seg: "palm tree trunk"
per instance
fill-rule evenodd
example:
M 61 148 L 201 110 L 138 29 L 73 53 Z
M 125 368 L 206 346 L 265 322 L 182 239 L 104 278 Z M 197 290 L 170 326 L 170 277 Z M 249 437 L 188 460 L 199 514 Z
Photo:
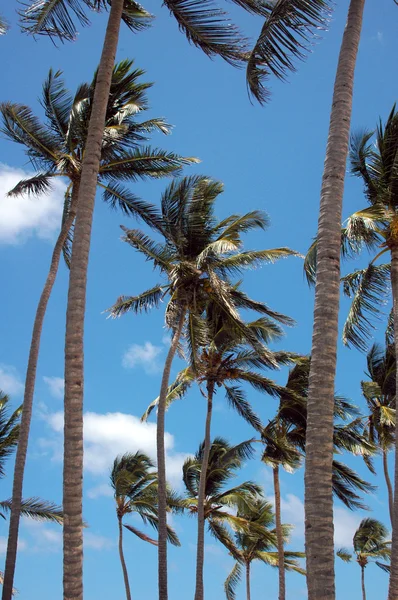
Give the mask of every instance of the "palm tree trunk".
M 205 522 L 205 508 L 206 480 L 209 458 L 211 442 L 211 424 L 213 403 L 214 387 L 214 381 L 208 379 L 207 384 L 207 409 L 203 455 L 201 466 L 198 497 L 198 525 L 197 548 L 196 579 L 195 600 L 203 600 L 204 596 L 204 584 L 203 580 L 204 558 L 204 544 Z
M 113 0 L 111 6 L 97 78 L 82 170 L 72 252 L 66 321 L 65 360 L 65 406 L 63 491 L 64 525 L 63 534 L 64 600 L 83 600 L 83 530 L 82 507 L 83 459 L 83 403 L 84 383 L 83 346 L 87 275 L 93 214 L 103 135 L 108 99 L 117 47 L 124 0 Z
M 13 592 L 13 587 L 16 563 L 18 539 L 24 475 L 32 414 L 36 375 L 42 330 L 47 307 L 57 274 L 62 250 L 75 218 L 78 195 L 78 184 L 75 183 L 72 190 L 72 195 L 69 213 L 62 226 L 53 250 L 49 271 L 38 303 L 33 328 L 26 374 L 22 414 L 14 470 L 11 513 L 2 596 L 2 600 L 11 600 Z
M 279 600 L 285 600 L 285 572 L 284 549 L 283 534 L 282 530 L 281 513 L 280 481 L 279 480 L 279 466 L 274 466 L 273 471 L 274 490 L 275 498 L 275 518 L 277 541 L 279 580 Z
M 124 557 L 123 546 L 123 529 L 122 518 L 118 516 L 119 538 L 119 555 L 123 573 L 126 595 L 127 600 L 131 600 L 131 594 L 128 575 L 127 569 Z
M 383 461 L 383 466 L 384 474 L 388 492 L 389 510 L 391 525 L 393 525 L 394 502 L 393 497 L 393 490 L 391 481 L 388 469 L 388 457 L 387 452 L 384 448 L 382 451 Z
M 391 567 L 389 585 L 388 600 L 398 600 L 398 510 L 395 505 L 398 500 L 398 435 L 396 435 L 395 460 L 394 502 L 393 513 L 392 536 L 391 559 Z M 393 305 L 394 327 L 394 334 L 395 350 L 397 353 L 398 345 L 398 245 L 396 242 L 391 248 L 391 276 Z M 398 390 L 398 376 L 395 382 Z M 398 362 L 397 360 L 396 371 L 398 375 Z
M 167 355 L 163 372 L 159 397 L 157 419 L 157 461 L 158 483 L 158 582 L 159 600 L 167 600 L 168 596 L 167 565 L 167 502 L 165 452 L 164 436 L 165 434 L 165 419 L 166 401 L 172 363 L 180 340 L 187 310 L 183 309 L 181 313 L 177 327 L 174 333 L 170 347 Z
M 360 38 L 365 0 L 351 0 L 337 68 L 321 194 L 317 248 L 317 274 L 310 374 L 306 439 L 305 504 L 305 520 L 308 600 L 335 600 L 332 479 L 334 386 L 336 367 L 340 281 L 340 259 L 342 203 L 351 120 L 354 74 Z
M 361 580 L 362 592 L 362 596 L 363 600 L 366 600 L 366 596 L 365 579 L 365 567 L 363 566 L 361 566 Z
M 251 600 L 250 578 L 250 563 L 246 563 L 246 590 L 247 600 Z

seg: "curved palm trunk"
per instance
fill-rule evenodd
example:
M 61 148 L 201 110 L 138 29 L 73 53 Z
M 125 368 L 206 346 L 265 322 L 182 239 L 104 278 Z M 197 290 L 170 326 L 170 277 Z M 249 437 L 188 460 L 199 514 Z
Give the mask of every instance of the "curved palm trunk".
M 203 457 L 201 468 L 198 497 L 198 525 L 197 548 L 196 579 L 195 600 L 203 600 L 204 596 L 204 586 L 203 579 L 204 557 L 205 509 L 206 478 L 209 460 L 211 441 L 211 424 L 213 403 L 214 385 L 214 381 L 207 381 L 207 409 L 204 444 Z
M 94 204 L 107 105 L 117 47 L 124 0 L 113 0 L 111 6 L 97 78 L 82 170 L 72 252 L 66 321 L 65 358 L 65 409 L 64 444 L 63 505 L 64 509 L 63 562 L 64 574 L 63 578 L 64 600 L 83 600 L 83 528 L 82 505 L 83 461 L 83 389 L 84 384 L 83 345 L 87 274 Z
M 363 600 L 366 600 L 366 596 L 365 579 L 365 567 L 363 566 L 361 566 L 361 578 L 362 596 Z
M 394 502 L 393 513 L 392 536 L 391 561 L 391 567 L 389 585 L 388 600 L 398 600 L 398 510 L 394 504 L 398 501 L 398 435 L 396 435 L 395 460 Z M 395 350 L 397 353 L 398 345 L 398 245 L 394 245 L 391 249 L 391 275 L 393 304 L 394 326 L 394 334 Z M 396 383 L 398 390 L 398 378 L 397 376 Z M 398 375 L 398 360 L 396 367 Z
M 355 65 L 360 38 L 365 0 L 351 0 L 337 68 L 321 194 L 317 249 L 317 274 L 308 405 L 308 415 L 306 436 L 305 509 L 305 530 L 308 596 L 309 600 L 331 600 L 335 599 L 332 478 L 334 386 L 336 366 L 340 280 L 340 256 L 342 203 L 349 139 Z
M 16 563 L 18 539 L 24 475 L 32 414 L 37 367 L 42 331 L 47 307 L 57 274 L 63 246 L 74 221 L 76 213 L 78 190 L 78 183 L 73 186 L 71 203 L 68 215 L 64 222 L 54 247 L 49 270 L 38 304 L 33 327 L 26 374 L 22 416 L 21 421 L 14 470 L 11 513 L 8 540 L 5 570 L 2 596 L 2 600 L 11 600 L 13 593 L 13 587 Z
M 246 563 L 246 592 L 247 600 L 251 600 L 251 596 L 250 579 L 250 563 Z
M 122 568 L 127 600 L 131 600 L 131 594 L 128 575 L 127 569 L 124 557 L 123 546 L 123 529 L 122 518 L 118 516 L 119 539 L 119 555 Z
M 279 480 L 279 466 L 273 467 L 273 476 L 275 500 L 275 518 L 277 542 L 279 579 L 279 600 L 285 600 L 286 591 L 285 590 L 285 572 L 284 549 L 283 534 L 282 530 L 281 513 L 280 481 Z
M 164 441 L 165 427 L 165 419 L 166 401 L 172 363 L 180 340 L 186 313 L 185 308 L 181 313 L 176 331 L 173 336 L 172 341 L 166 359 L 162 377 L 158 406 L 157 423 L 157 461 L 158 483 L 158 578 L 159 600 L 167 600 L 168 596 L 167 565 L 167 509 L 165 447 Z
M 382 451 L 383 461 L 383 466 L 384 474 L 388 492 L 389 510 L 391 525 L 393 525 L 394 502 L 393 497 L 393 490 L 391 481 L 388 469 L 388 457 L 387 452 L 384 448 Z

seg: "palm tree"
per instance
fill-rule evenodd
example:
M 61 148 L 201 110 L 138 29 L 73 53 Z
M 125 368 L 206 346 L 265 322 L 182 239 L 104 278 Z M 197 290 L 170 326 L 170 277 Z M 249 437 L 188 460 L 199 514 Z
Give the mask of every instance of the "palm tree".
M 198 500 L 198 525 L 196 587 L 195 597 L 200 600 L 203 596 L 204 534 L 205 525 L 204 512 L 205 481 L 211 441 L 211 425 L 214 393 L 217 387 L 224 387 L 227 403 L 257 431 L 262 431 L 261 422 L 252 409 L 240 384 L 245 383 L 272 396 L 281 394 L 281 387 L 261 373 L 261 368 L 275 368 L 281 364 L 286 364 L 292 357 L 286 352 L 271 352 L 264 344 L 281 337 L 282 331 L 277 321 L 288 323 L 290 319 L 274 313 L 274 318 L 262 317 L 246 324 L 246 327 L 257 339 L 262 351 L 254 350 L 248 341 L 245 333 L 233 327 L 222 311 L 212 302 L 206 307 L 206 331 L 208 339 L 207 345 L 200 351 L 193 364 L 179 373 L 176 381 L 169 388 L 166 401 L 167 405 L 184 395 L 194 381 L 206 388 L 206 392 L 202 392 L 207 401 L 207 410 L 205 428 L 203 457 Z M 145 421 L 158 403 L 157 398 L 148 408 L 143 417 Z M 267 309 L 264 304 L 258 303 L 258 311 Z M 277 251 L 269 251 L 271 257 L 273 252 L 278 256 Z
M 279 471 L 281 467 L 290 472 L 300 466 L 302 459 L 305 455 L 307 423 L 307 405 L 309 381 L 310 361 L 309 357 L 301 357 L 289 374 L 286 387 L 282 389 L 279 407 L 276 415 L 263 430 L 262 437 L 265 444 L 262 461 L 273 468 L 276 521 L 276 528 L 279 556 L 283 556 L 283 544 L 280 497 Z M 363 456 L 367 464 L 371 466 L 371 456 L 374 452 L 373 443 L 364 438 L 360 423 L 358 410 L 349 402 L 340 396 L 335 396 L 334 433 L 334 451 L 337 455 L 344 451 Z M 333 493 L 350 509 L 365 508 L 357 492 L 370 492 L 374 490 L 373 486 L 359 477 L 357 473 L 344 464 L 334 459 L 332 467 L 332 479 Z M 284 565 L 279 564 L 279 599 L 285 598 L 285 588 Z
M 156 530 L 158 527 L 157 492 L 157 474 L 153 471 L 154 465 L 147 455 L 137 451 L 135 454 L 127 453 L 115 459 L 110 477 L 116 503 L 116 512 L 118 521 L 119 539 L 119 553 L 124 579 L 127 600 L 131 600 L 131 594 L 128 574 L 123 551 L 123 519 L 127 514 L 137 513 L 145 524 L 150 523 Z M 153 545 L 157 546 L 158 542 L 130 524 L 124 524 L 124 527 L 133 533 L 140 539 Z M 181 544 L 172 528 L 168 526 L 168 541 L 177 547 Z M 175 506 L 176 500 L 171 493 Z
M 277 544 L 276 530 L 272 528 L 274 524 L 274 516 L 271 504 L 264 499 L 262 495 L 257 495 L 251 499 L 250 504 L 242 505 L 238 511 L 237 516 L 247 522 L 246 530 L 234 532 L 234 539 L 225 539 L 225 545 L 236 562 L 226 580 L 224 584 L 227 600 L 236 600 L 235 590 L 241 578 L 243 566 L 245 571 L 246 587 L 246 600 L 251 600 L 250 581 L 250 575 L 251 565 L 254 560 L 258 560 L 272 567 L 279 567 L 279 557 L 276 551 Z M 305 571 L 300 566 L 298 558 L 304 558 L 305 554 L 301 552 L 289 552 L 283 552 L 282 559 L 286 570 L 298 572 L 305 575 Z M 288 533 L 291 527 L 283 524 L 282 528 L 284 541 L 288 541 Z
M 389 559 L 391 554 L 391 541 L 387 540 L 388 532 L 385 526 L 378 520 L 371 518 L 364 518 L 361 522 L 353 537 L 353 544 L 356 561 L 359 565 L 361 569 L 361 583 L 363 600 L 366 600 L 365 577 L 365 569 L 369 562 L 374 562 L 382 569 L 389 572 L 390 568 L 387 564 L 379 562 L 377 559 Z M 336 554 L 345 562 L 349 562 L 353 559 L 351 552 L 344 549 L 339 549 Z
M 351 215 L 340 234 L 342 254 L 350 256 L 359 254 L 363 248 L 377 252 L 366 268 L 354 271 L 342 278 L 344 293 L 353 298 L 350 310 L 343 331 L 343 341 L 348 345 L 352 345 L 361 349 L 367 349 L 367 342 L 371 335 L 372 324 L 371 317 L 380 316 L 380 304 L 384 304 L 391 287 L 394 308 L 390 316 L 390 329 L 394 331 L 395 354 L 398 346 L 397 327 L 393 327 L 398 321 L 397 305 L 398 291 L 398 280 L 397 209 L 398 205 L 397 178 L 395 163 L 398 150 L 398 113 L 394 106 L 384 126 L 381 121 L 377 129 L 375 146 L 371 142 L 374 132 L 367 132 L 352 136 L 350 158 L 352 173 L 363 181 L 369 206 Z M 392 565 L 390 583 L 389 600 L 398 600 L 398 525 L 394 520 L 392 542 Z M 314 275 L 313 257 L 315 253 L 314 247 L 306 263 L 308 273 Z M 391 263 L 375 264 L 386 252 L 391 252 Z M 396 461 L 395 474 L 395 489 L 398 489 L 398 461 Z M 396 436 L 396 456 L 398 442 Z M 394 494 L 395 502 L 398 495 Z
M 267 221 L 265 214 L 259 211 L 253 211 L 242 216 L 232 215 L 218 223 L 214 216 L 214 202 L 222 190 L 222 184 L 201 176 L 194 176 L 172 183 L 162 196 L 160 212 L 154 229 L 166 240 L 163 244 L 156 243 L 139 230 L 126 230 L 125 240 L 140 252 L 158 268 L 168 281 L 165 285 L 159 284 L 140 295 L 131 297 L 121 296 L 110 310 L 112 316 L 117 317 L 129 311 L 140 312 L 158 305 L 165 296 L 169 294 L 170 300 L 166 309 L 166 325 L 174 332 L 165 364 L 158 402 L 157 429 L 157 462 L 159 477 L 159 552 L 166 553 L 164 529 L 166 523 L 165 506 L 165 487 L 164 423 L 171 364 L 183 333 L 189 349 L 189 363 L 195 367 L 200 349 L 207 345 L 208 332 L 205 319 L 201 318 L 211 302 L 217 311 L 222 312 L 225 326 L 238 332 L 262 355 L 267 364 L 277 365 L 277 360 L 258 340 L 257 330 L 248 328 L 239 316 L 238 308 L 253 309 L 276 321 L 290 322 L 286 317 L 247 297 L 236 285 L 232 285 L 228 277 L 257 264 L 296 254 L 287 248 L 241 252 L 241 234 L 252 229 L 265 228 Z M 259 331 L 265 327 L 265 322 L 257 324 Z
M 362 392 L 367 404 L 368 412 L 366 416 L 365 434 L 371 442 L 375 443 L 382 453 L 383 469 L 388 493 L 390 520 L 393 525 L 394 502 L 392 485 L 388 469 L 388 453 L 394 444 L 395 438 L 395 426 L 396 422 L 395 411 L 396 379 L 396 368 L 395 349 L 394 344 L 387 344 L 384 350 L 378 343 L 373 345 L 367 355 L 368 376 L 370 380 L 361 381 Z
M 96 73 L 91 84 L 81 84 L 74 97 L 70 96 L 64 85 L 61 72 L 54 73 L 51 69 L 44 84 L 41 102 L 46 114 L 46 120 L 43 124 L 33 114 L 29 107 L 13 103 L 2 103 L 0 107 L 3 123 L 1 131 L 11 140 L 23 146 L 36 172 L 32 177 L 19 182 L 9 194 L 15 196 L 25 193 L 39 195 L 49 190 L 55 177 L 64 177 L 68 184 L 65 196 L 61 230 L 55 244 L 48 275 L 37 308 L 33 329 L 26 376 L 20 438 L 14 471 L 13 500 L 5 573 L 5 596 L 12 585 L 15 569 L 19 522 L 19 513 L 31 420 L 37 367 L 41 335 L 47 306 L 56 277 L 62 252 L 69 265 L 78 192 L 81 178 L 82 158 L 86 146 L 88 125 L 93 104 Z M 151 85 L 140 80 L 145 72 L 133 68 L 133 61 L 124 60 L 114 66 L 107 111 L 97 186 L 103 193 L 103 199 L 112 208 L 118 208 L 126 215 L 135 215 L 150 224 L 153 213 L 151 205 L 141 200 L 124 186 L 122 182 L 166 176 L 179 170 L 182 164 L 191 161 L 172 153 L 144 145 L 152 131 L 159 131 L 165 134 L 169 133 L 170 126 L 161 118 L 138 121 L 138 115 L 149 109 L 146 91 Z

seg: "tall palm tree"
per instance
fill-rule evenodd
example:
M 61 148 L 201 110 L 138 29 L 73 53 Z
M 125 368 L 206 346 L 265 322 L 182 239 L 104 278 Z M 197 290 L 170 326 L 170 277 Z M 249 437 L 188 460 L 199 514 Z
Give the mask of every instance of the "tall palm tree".
M 332 479 L 334 391 L 338 332 L 340 265 L 340 229 L 342 205 L 352 106 L 355 67 L 361 32 L 365 0 L 351 0 L 336 73 L 325 163 L 322 184 L 318 227 L 317 270 L 311 364 L 306 442 L 305 497 L 305 528 L 308 594 L 309 600 L 335 600 L 334 562 L 333 489 Z
M 189 363 L 194 366 L 198 359 L 199 350 L 208 343 L 206 321 L 202 318 L 210 302 L 222 312 L 226 324 L 241 334 L 264 358 L 270 364 L 277 364 L 276 358 L 259 342 L 256 332 L 245 325 L 238 312 L 240 308 L 254 309 L 273 320 L 285 321 L 286 317 L 247 297 L 228 277 L 263 262 L 274 260 L 295 253 L 286 248 L 256 251 L 242 251 L 242 234 L 253 229 L 264 229 L 267 224 L 266 215 L 258 210 L 242 215 L 232 215 L 219 222 L 214 217 L 214 202 L 222 190 L 222 184 L 202 176 L 193 176 L 172 183 L 162 196 L 160 213 L 153 227 L 165 239 L 162 244 L 156 243 L 140 230 L 125 230 L 125 240 L 140 252 L 158 268 L 166 279 L 165 285 L 159 284 L 140 295 L 131 297 L 121 296 L 110 310 L 112 316 L 117 317 L 126 312 L 141 312 L 158 305 L 167 294 L 170 299 L 166 309 L 166 325 L 172 330 L 173 338 L 165 362 L 158 402 L 157 429 L 157 464 L 159 476 L 159 554 L 162 550 L 162 565 L 165 565 L 166 550 L 164 528 L 166 524 L 165 481 L 164 421 L 171 365 L 182 335 L 185 339 L 189 352 Z
M 353 299 L 343 331 L 343 342 L 365 350 L 372 331 L 372 317 L 380 316 L 380 304 L 384 304 L 391 287 L 393 302 L 393 309 L 390 316 L 390 330 L 394 332 L 395 355 L 398 345 L 397 329 L 398 315 L 398 251 L 397 222 L 398 194 L 396 162 L 398 151 L 398 113 L 394 106 L 384 126 L 382 122 L 377 126 L 375 145 L 371 143 L 373 132 L 367 132 L 352 136 L 350 158 L 352 173 L 363 181 L 366 196 L 369 206 L 351 215 L 340 233 L 342 254 L 350 256 L 359 254 L 364 247 L 377 253 L 366 268 L 354 271 L 342 278 L 344 293 Z M 394 518 L 392 542 L 392 562 L 390 582 L 389 600 L 398 600 L 398 524 L 395 520 L 398 510 L 394 511 Z M 306 262 L 307 271 L 310 275 L 314 273 L 313 250 Z M 391 262 L 376 264 L 377 260 L 390 251 Z M 398 461 L 395 461 L 395 490 L 398 489 Z M 396 456 L 398 442 L 396 437 Z M 393 495 L 397 502 L 397 494 Z
M 81 174 L 82 160 L 86 146 L 88 126 L 93 104 L 96 73 L 91 84 L 81 84 L 73 98 L 64 86 L 61 72 L 54 73 L 51 69 L 44 84 L 41 101 L 46 117 L 44 124 L 34 115 L 29 107 L 13 103 L 2 103 L 0 109 L 3 123 L 1 131 L 9 139 L 23 146 L 36 172 L 32 177 L 20 181 L 8 195 L 15 196 L 25 193 L 39 195 L 49 190 L 55 177 L 65 178 L 68 185 L 65 195 L 61 229 L 54 247 L 49 271 L 37 308 L 33 329 L 26 376 L 20 437 L 14 470 L 13 503 L 6 563 L 4 596 L 13 584 L 17 548 L 19 521 L 19 512 L 28 444 L 41 335 L 47 306 L 56 277 L 62 252 L 69 265 Z M 123 185 L 124 180 L 134 182 L 138 179 L 155 178 L 169 175 L 179 170 L 189 160 L 172 153 L 144 145 L 152 131 L 159 131 L 165 134 L 169 133 L 170 127 L 162 118 L 156 118 L 139 121 L 139 116 L 148 109 L 147 89 L 152 85 L 141 81 L 144 71 L 133 68 L 133 61 L 125 60 L 114 66 L 108 104 L 97 185 L 102 192 L 104 201 L 112 208 L 118 208 L 126 215 L 133 215 L 150 223 L 153 214 L 151 205 L 141 200 Z
M 371 441 L 376 444 L 382 455 L 383 470 L 388 493 L 389 509 L 391 524 L 393 524 L 394 503 L 393 490 L 388 468 L 388 452 L 393 447 L 395 439 L 396 411 L 396 404 L 395 400 L 396 392 L 396 368 L 395 349 L 394 344 L 387 344 L 384 350 L 380 344 L 373 344 L 367 356 L 368 375 L 369 379 L 361 382 L 362 392 L 367 404 L 368 412 L 365 418 L 365 433 Z
M 369 562 L 374 562 L 382 569 L 389 572 L 390 568 L 388 564 L 380 563 L 378 559 L 389 559 L 391 554 L 391 542 L 388 538 L 388 529 L 379 521 L 372 518 L 364 518 L 361 522 L 353 537 L 353 545 L 356 561 L 359 565 L 361 569 L 361 584 L 363 600 L 366 600 L 365 575 L 365 569 Z M 336 554 L 345 562 L 349 562 L 353 559 L 351 552 L 345 549 L 339 549 Z
M 281 467 L 290 472 L 300 466 L 302 459 L 305 455 L 307 423 L 307 409 L 310 363 L 309 357 L 301 357 L 289 374 L 286 386 L 282 391 L 278 410 L 276 415 L 263 430 L 262 437 L 265 444 L 262 461 L 272 467 L 273 471 L 277 536 L 279 556 L 283 555 L 283 543 L 281 513 L 279 473 Z M 337 455 L 344 451 L 363 456 L 369 466 L 374 449 L 373 444 L 364 437 L 360 423 L 358 410 L 349 401 L 335 395 L 334 426 L 334 451 Z M 374 491 L 373 486 L 364 480 L 353 470 L 343 463 L 334 459 L 332 466 L 332 482 L 333 494 L 343 502 L 349 509 L 365 508 L 358 493 Z M 285 598 L 284 565 L 279 564 L 279 599 Z
M 115 459 L 110 477 L 116 503 L 116 512 L 118 521 L 119 539 L 119 555 L 122 568 L 127 600 L 131 600 L 131 594 L 127 568 L 124 557 L 123 546 L 123 519 L 127 514 L 137 513 L 145 524 L 150 523 L 156 530 L 158 527 L 157 490 L 157 473 L 153 471 L 154 465 L 148 456 L 138 451 L 134 454 L 128 453 Z M 156 546 L 158 542 L 130 524 L 124 524 L 124 527 L 133 533 L 142 540 Z M 172 528 L 168 525 L 168 540 L 174 545 L 179 546 L 180 542 Z
M 272 396 L 280 395 L 282 389 L 277 384 L 262 374 L 260 369 L 273 368 L 291 361 L 291 355 L 283 352 L 271 352 L 264 344 L 281 336 L 282 331 L 277 321 L 288 323 L 288 318 L 274 313 L 274 318 L 262 317 L 246 324 L 246 328 L 257 338 L 261 351 L 254 350 L 247 339 L 246 333 L 233 327 L 222 311 L 212 301 L 206 308 L 205 320 L 208 342 L 199 353 L 192 365 L 179 373 L 176 381 L 169 389 L 166 401 L 167 405 L 184 394 L 194 381 L 205 387 L 206 392 L 202 392 L 207 401 L 207 410 L 205 426 L 203 458 L 198 500 L 198 524 L 196 586 L 195 598 L 199 600 L 203 598 L 204 535 L 205 523 L 204 514 L 205 492 L 205 481 L 211 441 L 211 425 L 214 394 L 217 388 L 224 387 L 227 402 L 252 426 L 258 431 L 262 430 L 261 422 L 254 413 L 240 384 L 245 383 Z M 158 402 L 157 398 L 148 408 L 143 418 L 146 419 Z M 280 249 L 276 251 L 269 250 L 269 260 L 275 252 L 276 259 Z M 258 311 L 267 309 L 264 304 L 258 302 Z
M 280 558 L 277 551 L 277 539 L 274 524 L 274 515 L 271 504 L 260 494 L 251 499 L 250 504 L 242 505 L 237 512 L 237 517 L 247 521 L 246 529 L 234 532 L 234 539 L 229 538 L 224 540 L 225 545 L 234 559 L 235 563 L 225 582 L 225 589 L 227 600 L 235 600 L 236 596 L 235 590 L 242 576 L 242 567 L 245 571 L 246 589 L 246 599 L 251 600 L 250 579 L 251 564 L 255 559 L 273 567 L 278 567 Z M 303 552 L 294 552 L 286 551 L 282 556 L 284 566 L 286 570 L 298 572 L 304 575 L 305 573 L 297 559 L 306 557 Z M 288 541 L 288 534 L 291 527 L 287 525 L 282 526 L 284 542 Z

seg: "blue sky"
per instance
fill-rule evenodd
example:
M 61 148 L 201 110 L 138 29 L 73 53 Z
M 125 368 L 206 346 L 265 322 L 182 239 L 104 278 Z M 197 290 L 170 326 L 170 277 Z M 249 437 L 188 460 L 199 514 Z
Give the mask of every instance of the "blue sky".
M 171 137 L 153 136 L 153 145 L 200 158 L 202 163 L 185 171 L 207 174 L 226 183 L 217 208 L 218 216 L 260 208 L 269 213 L 272 225 L 267 232 L 247 237 L 248 248 L 287 246 L 305 252 L 316 229 L 320 187 L 335 69 L 348 3 L 339 1 L 331 25 L 308 59 L 286 85 L 272 81 L 272 102 L 264 108 L 249 103 L 243 74 L 218 60 L 212 62 L 188 44 L 165 9 L 150 1 L 145 7 L 158 16 L 152 29 L 135 36 L 123 28 L 117 59 L 133 58 L 155 84 L 149 93 L 152 116 L 163 116 L 175 126 Z M 162 312 L 110 321 L 101 313 L 121 294 L 137 293 L 159 280 L 146 263 L 121 241 L 119 225 L 129 221 L 97 201 L 89 276 L 86 334 L 86 454 L 84 512 L 90 526 L 86 533 L 85 600 L 109 596 L 123 598 L 124 591 L 116 544 L 117 529 L 113 501 L 106 484 L 111 463 L 117 453 L 139 448 L 154 455 L 154 423 L 143 428 L 137 418 L 158 392 L 161 366 L 167 347 Z M 62 183 L 47 198 L 10 203 L 3 195 L 16 180 L 31 169 L 21 148 L 0 138 L 0 250 L 2 293 L 0 297 L 0 386 L 20 403 L 34 311 L 47 269 L 60 212 Z M 25 493 L 61 502 L 63 341 L 67 272 L 62 264 L 48 311 L 42 343 Z M 37 99 L 49 67 L 63 70 L 69 90 L 90 79 L 98 61 L 106 19 L 93 13 L 91 27 L 82 29 L 77 42 L 56 48 L 46 38 L 35 41 L 18 32 L 11 5 L 1 9 L 14 27 L 0 42 L 3 63 L 1 99 L 27 104 L 42 116 Z M 356 77 L 353 128 L 373 128 L 379 116 L 386 117 L 398 96 L 394 46 L 398 13 L 392 0 L 368 0 Z M 296 319 L 297 326 L 287 331 L 282 347 L 305 354 L 310 350 L 313 294 L 305 285 L 300 259 L 290 259 L 248 274 L 244 281 L 248 293 Z M 16 583 L 21 600 L 48 600 L 61 595 L 62 568 L 61 531 L 53 526 L 23 523 Z M 178 487 L 181 463 L 186 455 L 195 451 L 203 435 L 205 404 L 199 393 L 193 392 L 167 414 L 169 475 Z M 170 550 L 170 598 L 183 600 L 193 594 L 195 522 L 187 517 L 173 520 L 184 547 Z M 126 533 L 125 548 L 134 597 L 156 598 L 156 549 Z M 283 521 L 296 524 L 290 548 L 303 549 L 303 471 L 282 477 Z M 362 407 L 359 384 L 365 369 L 365 356 L 340 346 L 336 389 Z M 210 538 L 206 539 L 206 600 L 223 598 L 222 584 L 232 564 L 225 550 Z M 217 398 L 213 431 L 236 443 L 252 436 L 251 430 L 227 409 L 221 395 Z M 360 599 L 359 567 L 336 563 L 338 600 Z M 252 598 L 277 599 L 277 572 L 258 565 L 254 566 Z M 347 545 L 364 513 L 351 513 L 336 503 L 336 544 Z M 348 462 L 381 488 L 367 500 L 377 518 L 389 524 L 383 479 L 368 474 L 358 458 Z M 256 479 L 272 494 L 271 473 L 255 459 L 243 468 L 240 479 Z M 364 205 L 361 185 L 348 176 L 344 204 L 345 216 Z M 372 565 L 367 570 L 369 597 L 384 597 L 388 577 Z M 156 203 L 166 182 L 137 184 L 133 191 Z M 262 24 L 231 5 L 231 12 L 250 35 L 255 36 Z M 253 406 L 265 420 L 273 414 L 275 402 L 251 392 Z M 304 577 L 288 575 L 288 598 L 306 598 Z M 3 498 L 10 494 L 12 466 L 10 462 L 8 478 L 2 482 Z M 4 555 L 7 527 L 3 522 L 0 532 L 0 552 Z M 347 312 L 347 301 L 342 301 L 342 320 Z M 276 378 L 283 383 L 287 372 L 281 372 Z

